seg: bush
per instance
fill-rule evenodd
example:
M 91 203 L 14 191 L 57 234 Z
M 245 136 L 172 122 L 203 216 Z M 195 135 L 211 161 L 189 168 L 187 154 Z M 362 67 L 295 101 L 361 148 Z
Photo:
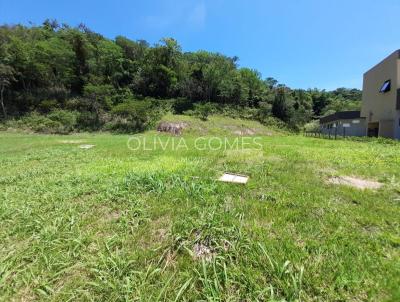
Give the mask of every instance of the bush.
M 193 103 L 192 101 L 185 98 L 178 98 L 174 100 L 173 99 L 172 106 L 173 113 L 177 114 L 181 114 L 186 111 L 194 109 L 193 108 Z
M 267 102 L 260 102 L 259 107 L 257 110 L 255 117 L 259 120 L 263 120 L 267 118 L 272 116 L 272 104 L 271 104 Z
M 40 111 L 44 113 L 48 113 L 52 111 L 57 109 L 59 107 L 59 103 L 57 100 L 53 99 L 51 100 L 44 100 L 39 103 L 38 107 Z
M 254 108 L 236 106 L 228 105 L 218 108 L 219 112 L 217 112 L 225 116 L 234 118 L 251 119 L 255 119 L 257 115 L 258 109 Z
M 319 121 L 320 120 L 315 120 L 313 121 L 312 121 L 308 123 L 303 126 L 304 131 L 309 132 L 314 131 L 318 131 L 320 126 Z
M 205 121 L 207 120 L 209 115 L 215 110 L 215 106 L 214 106 L 210 103 L 206 103 L 202 104 L 195 104 L 194 107 L 195 108 L 193 112 L 193 114 L 202 120 Z
M 24 116 L 18 120 L 11 120 L 7 122 L 5 126 L 8 128 L 13 128 L 29 130 L 40 133 L 53 134 L 65 134 L 69 133 L 75 129 L 77 113 L 61 110 L 56 110 L 47 115 L 42 115 L 36 112 L 33 112 L 28 115 Z
M 98 85 L 88 84 L 84 86 L 84 92 L 83 94 L 85 98 L 89 99 L 92 106 L 99 107 L 103 109 L 110 109 L 112 105 L 112 96 L 116 94 L 118 94 L 117 93 L 112 85 Z
M 105 128 L 112 131 L 128 133 L 133 133 L 143 131 L 150 128 L 154 126 L 161 116 L 160 111 L 156 108 L 153 107 L 151 102 L 147 101 L 140 101 L 132 100 L 117 105 L 111 110 L 112 116 L 112 120 L 107 124 Z
M 62 128 L 60 133 L 67 133 L 71 132 L 75 129 L 77 122 L 78 113 L 64 110 L 56 110 L 47 115 L 47 118 L 62 125 Z
M 274 129 L 287 130 L 289 130 L 290 131 L 294 129 L 290 129 L 286 123 L 279 119 L 275 117 L 270 116 L 260 120 L 261 123 L 266 126 L 270 127 Z
M 82 130 L 91 131 L 95 131 L 101 129 L 105 122 L 96 112 L 86 111 L 82 111 L 79 115 L 77 119 L 77 127 Z
M 32 112 L 32 113 L 28 115 L 23 117 L 19 120 L 14 123 L 14 125 L 10 125 L 13 127 L 32 130 L 32 131 L 42 133 L 58 133 L 63 132 L 63 128 L 62 124 L 58 121 L 51 120 L 47 117 L 36 112 Z
M 76 98 L 72 98 L 65 101 L 65 109 L 71 111 L 79 111 L 83 109 L 88 107 L 87 102 L 88 101 L 82 98 L 74 97 Z

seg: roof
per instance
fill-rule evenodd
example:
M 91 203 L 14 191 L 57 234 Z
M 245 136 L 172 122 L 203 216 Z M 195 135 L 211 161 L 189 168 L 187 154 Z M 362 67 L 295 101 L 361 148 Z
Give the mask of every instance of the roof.
M 397 57 L 397 59 L 400 59 L 400 49 L 399 49 L 395 51 L 386 57 L 382 60 L 367 71 L 364 74 L 364 75 L 370 72 L 379 66 L 385 61 L 393 56 Z
M 361 118 L 360 115 L 360 111 L 343 111 L 341 112 L 337 112 L 333 114 L 320 118 L 320 123 L 324 124 L 325 123 L 333 122 L 333 121 L 350 119 Z

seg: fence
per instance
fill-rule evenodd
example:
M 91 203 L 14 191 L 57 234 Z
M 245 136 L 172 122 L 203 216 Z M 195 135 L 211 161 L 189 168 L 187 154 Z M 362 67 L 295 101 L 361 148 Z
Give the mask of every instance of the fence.
M 305 130 L 304 135 L 310 137 L 315 137 L 331 139 L 336 139 L 340 137 L 346 138 L 346 128 L 343 128 L 343 131 L 341 135 L 340 136 L 337 132 L 337 130 L 335 127 L 335 131 L 332 132 L 330 131 L 326 133 L 324 133 L 319 130 L 310 131 L 306 131 Z

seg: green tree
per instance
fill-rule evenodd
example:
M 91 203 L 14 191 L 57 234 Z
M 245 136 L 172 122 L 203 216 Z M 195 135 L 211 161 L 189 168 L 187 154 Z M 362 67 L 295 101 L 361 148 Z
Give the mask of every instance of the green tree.
M 291 102 L 288 100 L 287 95 L 285 88 L 282 87 L 278 89 L 273 103 L 272 110 L 273 115 L 278 118 L 285 122 L 289 122 L 289 121 L 292 116 L 293 110 Z
M 11 82 L 15 80 L 14 75 L 15 73 L 14 69 L 10 66 L 0 63 L 0 102 L 2 109 L 4 118 L 7 118 L 7 113 L 6 108 L 4 102 L 4 92 L 6 88 L 10 86 Z
M 266 87 L 261 79 L 261 75 L 258 71 L 247 68 L 241 68 L 239 71 L 242 84 L 243 93 L 244 97 L 244 105 L 254 106 L 258 106 L 259 102 L 263 101 L 265 97 L 266 91 Z

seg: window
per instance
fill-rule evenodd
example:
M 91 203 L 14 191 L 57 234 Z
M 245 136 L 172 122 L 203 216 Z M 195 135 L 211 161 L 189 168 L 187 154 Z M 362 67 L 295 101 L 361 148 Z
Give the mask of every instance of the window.
M 391 87 L 391 80 L 386 80 L 388 81 L 385 81 L 380 89 L 379 93 L 380 92 L 381 93 L 385 93 L 389 91 L 390 91 Z

